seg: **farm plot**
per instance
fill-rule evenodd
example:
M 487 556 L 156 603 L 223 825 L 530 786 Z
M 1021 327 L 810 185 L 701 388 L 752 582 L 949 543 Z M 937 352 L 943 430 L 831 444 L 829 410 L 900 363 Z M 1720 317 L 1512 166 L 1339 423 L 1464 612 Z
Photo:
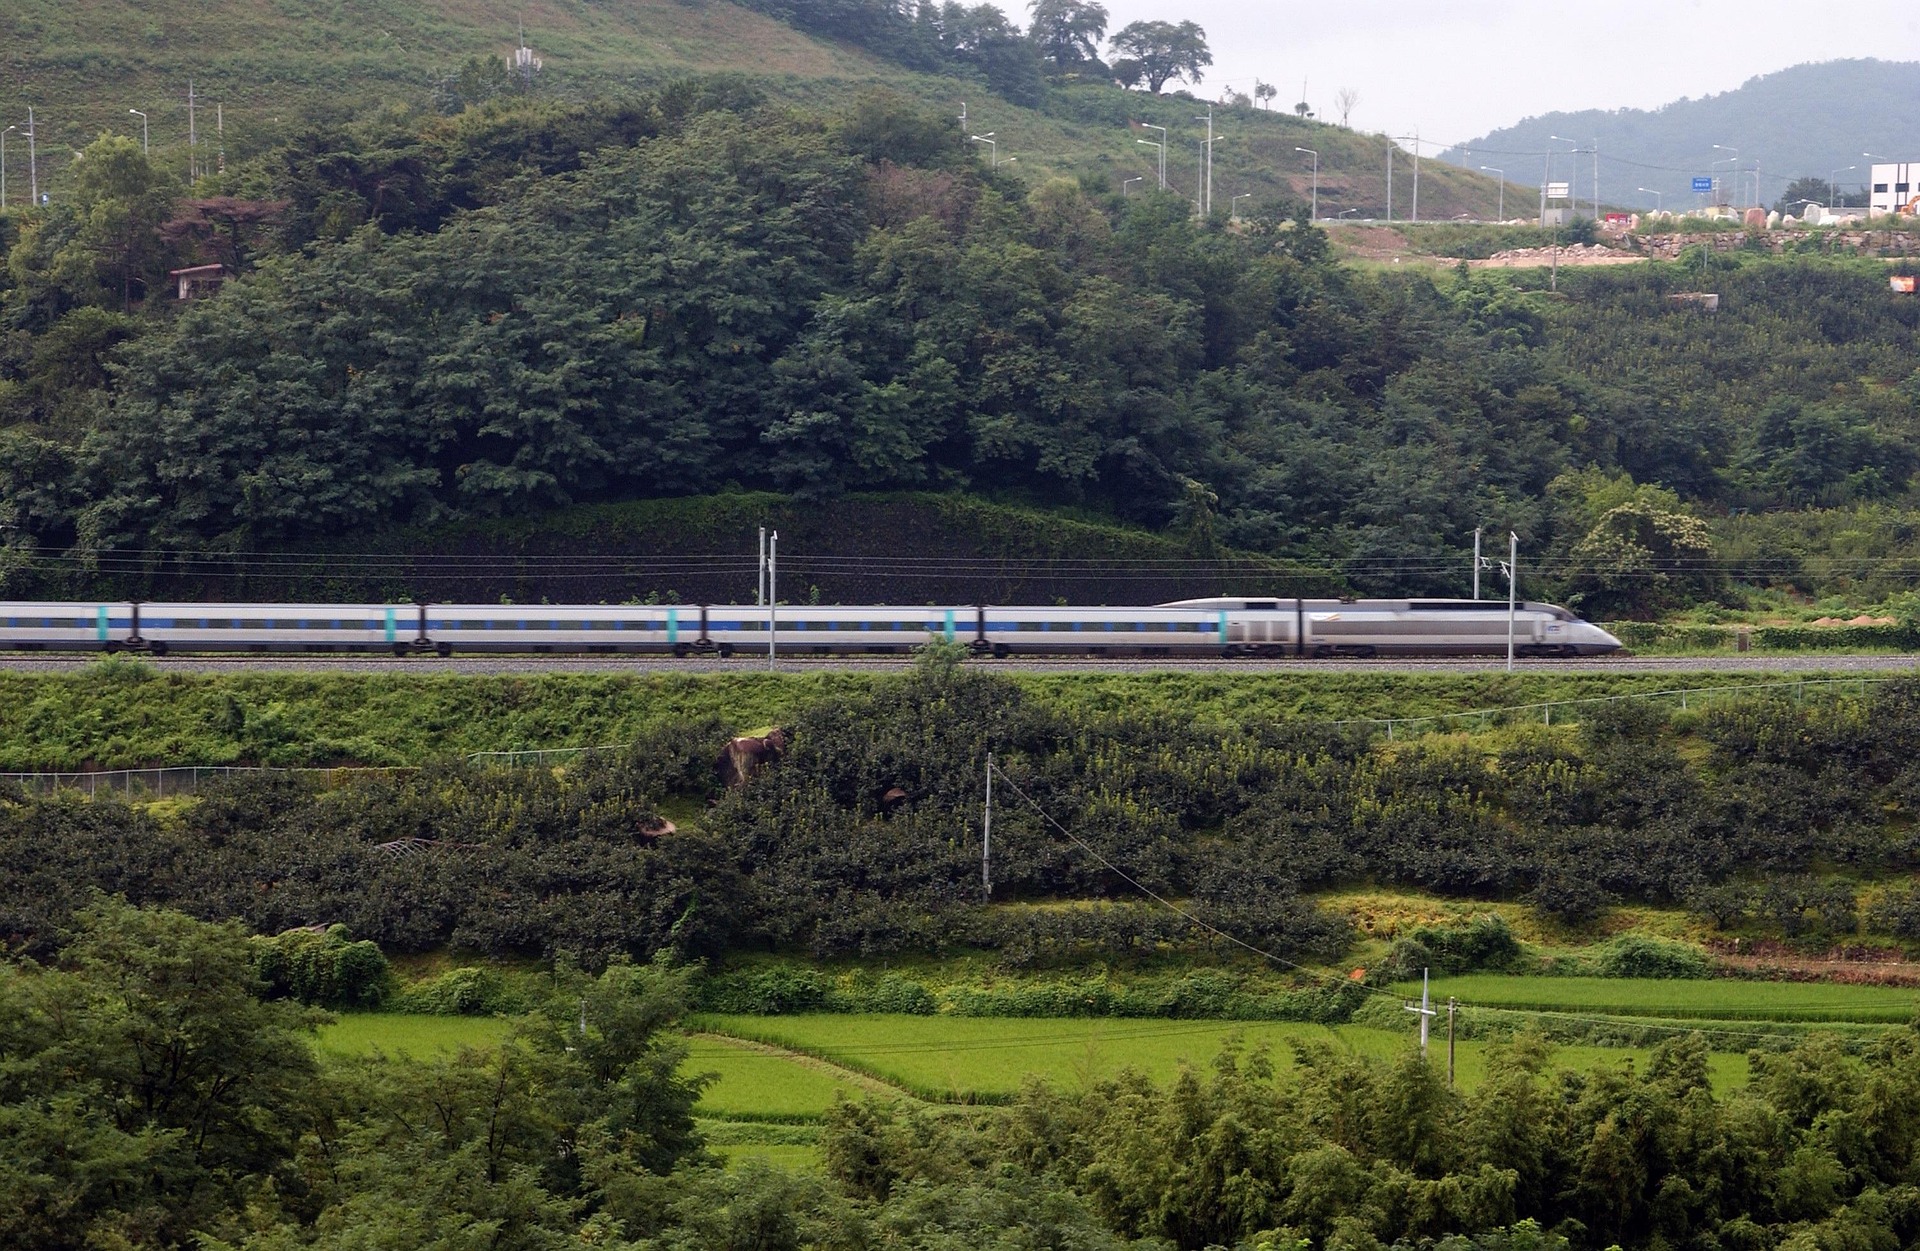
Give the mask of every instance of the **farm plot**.
M 1920 1006 L 1920 993 L 1908 988 L 1820 983 L 1797 983 L 1729 980 L 1679 980 L 1469 975 L 1434 979 L 1430 991 L 1439 1004 L 1451 996 L 1470 1006 L 1614 1017 L 1750 1022 L 1896 1024 L 1912 1020 Z M 1418 982 L 1401 984 L 1395 990 L 1415 998 L 1420 992 Z
M 323 1057 L 368 1055 L 377 1049 L 391 1056 L 410 1056 L 422 1059 L 444 1056 L 465 1047 L 487 1047 L 505 1039 L 510 1023 L 502 1018 L 390 1013 L 346 1013 L 317 1031 L 317 1048 Z
M 710 1016 L 699 1019 L 700 1028 L 789 1048 L 874 1076 L 931 1101 L 990 1103 L 1010 1099 L 1030 1076 L 1067 1088 L 1085 1087 L 1131 1067 L 1162 1083 L 1176 1075 L 1182 1063 L 1204 1067 L 1231 1036 L 1248 1046 L 1267 1045 L 1277 1069 L 1293 1063 L 1292 1043 L 1319 1043 L 1349 1053 L 1385 1058 L 1402 1055 L 1414 1045 L 1411 1035 L 1380 1029 L 1295 1023 L 1096 1019 L 978 1018 L 824 1014 L 783 1016 Z M 1645 1050 L 1565 1045 L 1555 1050 L 1561 1063 L 1584 1067 L 1647 1056 Z M 1457 1079 L 1468 1087 L 1479 1083 L 1486 1070 L 1488 1044 L 1464 1040 L 1457 1047 Z M 1724 1089 L 1746 1080 L 1744 1055 L 1716 1052 L 1710 1063 L 1715 1085 Z M 1433 1062 L 1444 1064 L 1444 1040 L 1435 1040 Z

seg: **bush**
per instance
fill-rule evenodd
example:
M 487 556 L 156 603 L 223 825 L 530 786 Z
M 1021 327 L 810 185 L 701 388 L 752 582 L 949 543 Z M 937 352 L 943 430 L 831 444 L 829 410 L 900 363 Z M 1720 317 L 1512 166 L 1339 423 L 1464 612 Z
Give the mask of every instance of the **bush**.
M 376 943 L 350 940 L 346 926 L 336 925 L 320 930 L 310 928 L 291 930 L 271 938 L 255 938 L 255 970 L 268 987 L 268 998 L 289 998 L 312 1006 L 349 1009 L 379 1008 L 392 996 L 395 983 L 391 967 Z
M 479 967 L 465 967 L 455 969 L 409 989 L 394 1002 L 399 1011 L 440 1015 L 514 1015 L 527 1011 L 531 1006 L 530 998 L 514 987 L 497 971 Z
M 1603 976 L 1625 978 L 1692 979 L 1709 977 L 1712 973 L 1712 962 L 1703 952 L 1689 945 L 1642 935 L 1627 934 L 1609 941 L 1593 953 L 1596 971 Z

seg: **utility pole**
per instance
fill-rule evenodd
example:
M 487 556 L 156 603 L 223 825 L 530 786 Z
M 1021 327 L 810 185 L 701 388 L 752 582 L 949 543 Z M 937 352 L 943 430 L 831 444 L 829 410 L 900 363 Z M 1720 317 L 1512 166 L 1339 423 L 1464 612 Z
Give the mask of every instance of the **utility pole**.
M 1549 185 L 1551 181 L 1551 161 L 1552 151 L 1550 147 L 1545 154 L 1542 183 L 1540 192 L 1539 225 L 1544 228 L 1547 224 L 1548 199 L 1547 194 Z
M 764 525 L 759 530 L 759 552 L 757 570 L 756 597 L 756 606 L 763 608 L 766 604 L 767 554 L 768 556 L 767 529 Z
M 1394 154 L 1396 145 L 1390 138 L 1387 159 L 1386 223 L 1391 224 L 1393 220 L 1392 214 L 1393 202 L 1393 178 Z
M 197 130 L 195 120 L 196 95 L 193 81 L 190 77 L 187 99 L 189 107 L 189 183 L 196 181 L 199 176 L 197 162 Z
M 216 107 L 217 143 L 217 171 L 224 174 L 224 135 L 223 102 L 217 102 Z
M 34 109 L 29 105 L 29 123 L 27 131 L 30 157 L 30 206 L 36 207 L 40 204 L 37 184 L 37 126 L 35 122 Z
M 1481 598 L 1480 575 L 1483 563 L 1482 551 L 1482 527 L 1475 527 L 1474 536 L 1473 573 L 1472 577 L 1473 599 L 1478 602 Z
M 768 649 L 769 670 L 775 668 L 777 660 L 776 647 L 777 623 L 777 551 L 778 533 L 776 529 L 770 534 L 767 565 L 768 619 L 769 628 Z
M 1600 198 L 1598 138 L 1596 136 L 1593 142 L 1593 220 L 1598 224 L 1601 216 Z
M 1419 1039 L 1421 1052 L 1424 1058 L 1428 1048 L 1430 1022 L 1438 1013 L 1431 1007 L 1428 986 L 1428 970 L 1423 969 L 1423 986 L 1421 999 L 1418 1005 L 1410 1004 L 1404 1005 L 1404 1010 L 1419 1014 Z
M 987 758 L 985 800 L 982 831 L 983 835 L 981 872 L 983 903 L 990 903 L 992 886 L 990 864 L 991 824 L 993 805 L 993 754 L 989 750 Z
M 1514 669 L 1516 612 L 1517 602 L 1517 533 L 1510 531 L 1510 553 L 1507 568 L 1509 583 L 1509 601 L 1506 668 L 1510 674 Z
M 1418 198 L 1420 167 L 1420 139 L 1417 129 L 1413 137 L 1414 145 L 1414 172 L 1410 220 L 1414 223 L 1418 223 Z
M 1196 121 L 1205 121 L 1207 125 L 1207 138 L 1205 142 L 1205 158 L 1203 164 L 1204 193 L 1201 205 L 1201 215 L 1205 220 L 1211 217 L 1211 193 L 1213 181 L 1212 162 L 1214 137 L 1213 130 L 1213 106 L 1209 102 L 1207 115 L 1203 118 L 1195 117 Z
M 1455 1082 L 1455 1016 L 1457 1008 L 1457 1000 L 1450 995 L 1447 1005 L 1448 1024 L 1447 1029 L 1448 1055 L 1448 1084 L 1451 1089 Z

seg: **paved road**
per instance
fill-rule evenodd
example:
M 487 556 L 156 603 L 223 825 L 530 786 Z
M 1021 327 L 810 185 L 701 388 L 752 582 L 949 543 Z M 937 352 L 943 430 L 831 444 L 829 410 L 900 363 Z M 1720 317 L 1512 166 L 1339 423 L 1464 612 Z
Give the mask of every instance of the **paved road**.
M 143 662 L 162 672 L 198 673 L 507 674 L 742 673 L 766 671 L 766 658 L 738 656 L 725 660 L 703 658 L 558 656 L 431 657 L 295 655 L 171 657 Z M 1339 672 L 1475 674 L 1501 672 L 1506 666 L 1502 659 L 1318 660 L 1262 659 L 1111 659 L 1084 657 L 1012 658 L 1003 660 L 979 659 L 968 664 L 986 671 L 1064 673 L 1220 672 L 1226 673 Z M 1729 672 L 1749 673 L 1920 672 L 1920 655 L 1853 655 L 1807 653 L 1766 656 L 1615 657 L 1599 659 L 1520 659 L 1515 666 L 1520 673 L 1588 674 Z M 782 657 L 777 667 L 784 673 L 889 672 L 910 667 L 911 657 Z M 94 658 L 14 655 L 0 656 L 0 670 L 33 673 L 78 673 L 101 662 Z

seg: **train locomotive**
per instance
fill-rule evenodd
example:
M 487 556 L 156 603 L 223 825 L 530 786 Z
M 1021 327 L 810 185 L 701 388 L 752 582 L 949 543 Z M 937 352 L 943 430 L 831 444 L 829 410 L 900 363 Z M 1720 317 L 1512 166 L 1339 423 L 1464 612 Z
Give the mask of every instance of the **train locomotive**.
M 765 654 L 770 646 L 786 655 L 907 652 L 934 637 L 962 643 L 984 656 L 1038 655 L 1352 657 L 1504 655 L 1509 647 L 1522 656 L 1596 656 L 1620 650 L 1621 642 L 1606 631 L 1553 604 L 1497 601 L 1430 599 L 1326 599 L 1218 597 L 1139 607 L 997 606 L 800 606 L 678 605 L 378 605 L 195 603 L 0 603 L 0 647 L 24 651 L 177 653 L 384 652 L 411 654 L 512 653 L 703 655 Z

